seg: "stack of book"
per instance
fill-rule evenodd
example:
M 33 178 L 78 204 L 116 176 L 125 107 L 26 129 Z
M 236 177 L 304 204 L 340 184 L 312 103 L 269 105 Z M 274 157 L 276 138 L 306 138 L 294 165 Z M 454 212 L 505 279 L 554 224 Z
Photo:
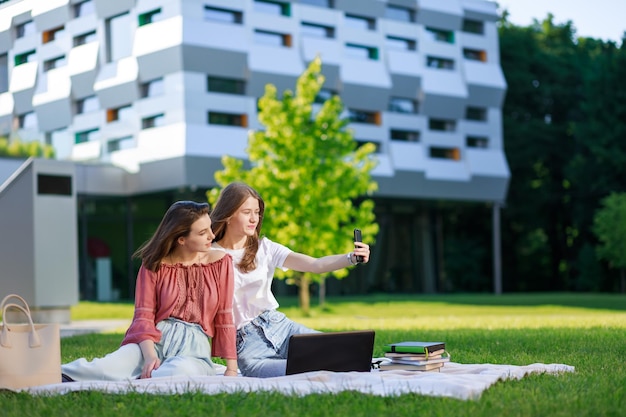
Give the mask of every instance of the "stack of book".
M 430 342 L 409 341 L 405 342 L 394 343 L 383 346 L 384 356 L 391 360 L 380 364 L 380 370 L 399 370 L 426 371 L 434 371 L 438 372 L 443 367 L 445 363 L 450 361 L 450 355 L 445 351 L 445 342 Z

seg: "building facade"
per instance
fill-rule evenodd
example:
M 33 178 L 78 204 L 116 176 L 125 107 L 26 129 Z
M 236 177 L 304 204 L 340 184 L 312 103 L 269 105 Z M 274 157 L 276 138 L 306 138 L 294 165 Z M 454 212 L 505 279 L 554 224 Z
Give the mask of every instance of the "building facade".
M 510 175 L 503 148 L 501 112 L 507 85 L 499 63 L 496 3 L 480 0 L 16 0 L 0 2 L 0 136 L 43 141 L 56 147 L 57 158 L 75 166 L 79 213 L 81 259 L 90 258 L 88 242 L 100 241 L 115 246 L 106 232 L 116 225 L 127 231 L 116 237 L 128 245 L 113 260 L 127 277 L 136 267 L 128 257 L 137 241 L 146 237 L 126 230 L 141 217 L 141 199 L 168 201 L 181 195 L 199 197 L 215 184 L 213 173 L 222 168 L 220 158 L 226 154 L 245 159 L 248 130 L 262 128 L 256 117 L 257 101 L 269 82 L 280 91 L 295 88 L 295 81 L 314 57 L 320 55 L 326 80 L 318 100 L 340 94 L 357 141 L 376 143 L 378 164 L 373 174 L 380 187 L 374 198 L 381 200 L 381 216 L 391 224 L 396 213 L 409 213 L 409 223 L 387 228 L 378 242 L 399 242 L 399 233 L 419 242 L 408 255 L 408 273 L 416 278 L 415 290 L 435 292 L 437 275 L 423 202 L 440 200 L 482 202 L 498 207 L 505 199 Z M 91 222 L 103 221 L 97 205 L 111 203 L 112 223 L 100 228 Z M 93 272 L 81 267 L 81 285 L 87 299 Z M 369 283 L 390 265 L 373 265 Z

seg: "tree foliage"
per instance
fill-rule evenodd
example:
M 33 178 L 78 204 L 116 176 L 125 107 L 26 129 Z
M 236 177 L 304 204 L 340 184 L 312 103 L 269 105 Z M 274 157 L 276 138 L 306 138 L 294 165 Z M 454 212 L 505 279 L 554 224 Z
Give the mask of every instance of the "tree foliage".
M 599 239 L 600 243 L 597 247 L 597 252 L 600 257 L 608 261 L 612 267 L 622 269 L 626 268 L 626 193 L 613 193 L 602 200 L 601 208 L 597 210 L 594 220 L 594 231 Z
M 0 137 L 0 157 L 6 157 L 19 158 L 30 157 L 53 158 L 55 154 L 54 149 L 51 145 L 44 144 L 38 141 L 23 142 L 18 138 L 13 138 L 10 142 L 8 138 Z
M 233 181 L 243 181 L 255 188 L 263 197 L 266 203 L 263 230 L 268 237 L 297 251 L 317 257 L 338 253 L 346 253 L 352 250 L 352 231 L 356 226 L 363 231 L 363 240 L 373 244 L 378 228 L 373 211 L 375 203 L 366 196 L 378 189 L 370 174 L 376 163 L 372 155 L 375 148 L 371 143 L 357 148 L 351 131 L 347 129 L 348 119 L 342 117 L 343 105 L 338 95 L 327 100 L 317 109 L 314 102 L 324 82 L 321 72 L 321 58 L 312 61 L 297 81 L 295 93 L 287 89 L 280 100 L 274 85 L 267 84 L 264 96 L 258 102 L 260 122 L 266 129 L 250 132 L 247 151 L 252 168 L 245 170 L 243 161 L 227 156 L 222 159 L 224 170 L 215 173 L 216 182 L 222 187 Z M 301 308 L 306 312 L 309 307 L 309 283 L 322 281 L 328 274 L 303 274 L 291 271 L 277 271 L 277 276 L 299 286 Z M 332 273 L 336 278 L 343 278 L 349 273 L 346 268 Z M 214 202 L 219 192 L 217 188 L 208 192 L 209 201 Z
M 611 288 L 611 283 L 602 284 L 602 271 L 592 253 L 597 241 L 593 231 L 593 215 L 603 197 L 626 188 L 626 149 L 624 119 L 626 115 L 626 87 L 623 82 L 626 71 L 626 46 L 617 47 L 615 43 L 585 38 L 576 38 L 572 23 L 555 24 L 551 15 L 541 22 L 525 27 L 514 26 L 507 22 L 505 15 L 500 27 L 501 62 L 508 84 L 507 97 L 503 110 L 504 144 L 512 175 L 506 207 L 503 213 L 504 270 L 508 290 L 567 290 L 587 288 Z

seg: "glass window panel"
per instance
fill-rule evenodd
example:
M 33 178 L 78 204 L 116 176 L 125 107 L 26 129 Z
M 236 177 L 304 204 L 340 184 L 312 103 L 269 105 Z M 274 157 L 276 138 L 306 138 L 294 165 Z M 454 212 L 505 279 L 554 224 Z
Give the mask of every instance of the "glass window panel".
M 76 36 L 73 41 L 74 46 L 79 46 L 88 43 L 93 42 L 97 40 L 96 32 L 95 31 L 91 31 L 91 32 L 86 33 Z
M 489 141 L 487 137 L 475 136 L 468 136 L 466 139 L 466 144 L 468 147 L 475 148 L 488 148 Z
M 34 21 L 31 20 L 20 24 L 16 26 L 16 37 L 19 38 L 25 37 L 37 33 Z
M 301 27 L 301 32 L 300 30 L 301 35 L 306 36 L 322 38 L 334 38 L 334 28 L 332 27 L 318 24 L 305 22 L 302 22 Z
M 87 113 L 99 110 L 99 102 L 97 96 L 93 95 L 82 99 L 77 100 L 76 105 L 76 110 L 77 114 Z
M 162 78 L 158 78 L 144 83 L 140 86 L 140 93 L 142 98 L 158 96 L 164 94 L 164 82 Z
M 224 23 L 232 23 L 241 24 L 243 21 L 243 16 L 242 12 L 233 10 L 224 9 L 205 6 L 203 16 L 204 20 L 221 22 Z
M 255 30 L 254 35 L 254 39 L 256 43 L 267 45 L 276 46 L 284 46 L 285 42 L 284 39 L 284 35 L 277 33 L 259 30 Z
M 0 54 L 0 93 L 8 92 L 8 54 Z
M 254 0 L 254 10 L 258 12 L 267 13 L 277 15 L 290 16 L 290 7 L 289 3 L 278 2 L 274 1 L 264 0 Z
M 416 41 L 414 40 L 403 38 L 391 36 L 387 36 L 386 41 L 386 46 L 388 49 L 408 51 L 412 51 L 416 50 Z
M 76 4 L 74 7 L 74 16 L 77 17 L 85 16 L 91 14 L 95 12 L 95 8 L 94 3 L 92 0 L 88 0 Z
M 419 142 L 420 138 L 420 134 L 419 131 L 415 131 L 398 129 L 392 129 L 390 132 L 390 136 L 391 140 L 401 141 L 414 142 Z
M 107 42 L 107 62 L 114 62 L 120 59 L 131 55 L 132 51 L 132 28 L 130 15 L 129 13 L 125 13 L 106 20 Z
M 331 0 L 300 0 L 299 2 L 300 4 L 304 4 L 322 7 L 329 8 L 333 8 L 333 1 Z
M 389 111 L 393 112 L 404 113 L 416 113 L 416 104 L 415 100 L 403 98 L 391 97 L 389 104 Z
M 208 91 L 225 93 L 232 94 L 245 95 L 245 81 L 242 80 L 214 77 L 208 76 Z
M 391 5 L 387 5 L 385 12 L 385 17 L 390 19 L 407 22 L 415 22 L 415 11 L 409 8 L 398 6 Z
M 465 32 L 477 34 L 484 34 L 484 22 L 475 20 L 468 19 L 464 19 L 463 21 L 463 25 L 462 30 Z
M 345 17 L 345 22 L 346 26 L 358 29 L 369 30 L 375 30 L 376 26 L 375 19 L 370 18 L 361 16 L 346 14 Z

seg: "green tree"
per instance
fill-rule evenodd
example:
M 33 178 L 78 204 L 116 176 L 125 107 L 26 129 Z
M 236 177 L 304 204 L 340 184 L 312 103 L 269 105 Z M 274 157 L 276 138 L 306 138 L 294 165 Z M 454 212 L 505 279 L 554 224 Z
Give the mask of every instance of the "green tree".
M 602 200 L 602 206 L 596 213 L 594 220 L 594 230 L 600 242 L 597 248 L 597 252 L 600 257 L 608 261 L 611 267 L 620 269 L 621 284 L 620 285 L 622 292 L 626 292 L 626 276 L 625 272 L 626 266 L 626 193 L 613 193 Z
M 379 228 L 375 220 L 373 201 L 367 197 L 377 189 L 377 183 L 371 179 L 370 173 L 377 163 L 372 156 L 375 148 L 371 142 L 357 148 L 351 131 L 347 127 L 349 120 L 341 117 L 343 105 L 338 95 L 326 100 L 316 113 L 313 105 L 324 82 L 321 59 L 317 56 L 297 80 L 295 94 L 287 89 L 279 100 L 275 85 L 268 84 L 258 103 L 259 120 L 266 130 L 250 131 L 247 151 L 252 168 L 245 170 L 243 161 L 225 155 L 222 160 L 224 170 L 216 172 L 215 177 L 218 184 L 223 187 L 233 181 L 243 181 L 255 188 L 267 203 L 262 229 L 266 235 L 296 251 L 319 257 L 334 253 L 346 253 L 352 250 L 352 228 L 357 227 L 362 230 L 364 241 L 373 243 Z M 300 307 L 307 314 L 310 306 L 309 285 L 313 282 L 322 282 L 328 274 L 299 273 L 291 271 L 277 271 L 277 277 L 298 286 Z M 209 201 L 215 202 L 219 192 L 217 188 L 207 192 Z M 344 269 L 331 273 L 338 278 L 347 277 L 348 269 Z
M 572 127 L 580 118 L 581 87 L 582 83 L 581 58 L 575 40 L 571 22 L 556 26 L 550 14 L 545 20 L 524 28 L 514 26 L 504 20 L 500 27 L 500 41 L 501 61 L 508 85 L 507 96 L 503 109 L 504 144 L 512 175 L 506 208 L 503 212 L 503 240 L 509 246 L 504 252 L 506 282 L 516 290 L 555 290 L 567 288 L 572 282 L 571 264 L 577 257 L 576 239 L 578 231 L 572 218 L 573 207 L 571 185 L 567 170 L 569 162 L 576 151 Z
M 19 158 L 30 157 L 53 158 L 55 154 L 52 146 L 36 141 L 24 142 L 17 138 L 10 140 L 0 136 L 0 157 L 8 157 Z

